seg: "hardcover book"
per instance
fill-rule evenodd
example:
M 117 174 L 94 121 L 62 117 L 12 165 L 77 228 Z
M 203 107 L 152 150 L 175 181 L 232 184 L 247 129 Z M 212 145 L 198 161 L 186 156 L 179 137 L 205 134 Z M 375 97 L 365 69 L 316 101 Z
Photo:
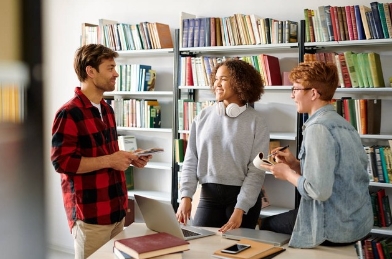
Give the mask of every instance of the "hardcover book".
M 173 253 L 149 258 L 151 259 L 182 259 L 183 257 L 183 252 L 176 252 L 178 253 Z M 114 247 L 113 250 L 113 252 L 117 259 L 133 259 L 133 257 L 121 251 Z
M 135 258 L 139 259 L 146 258 L 150 258 L 156 256 L 164 255 L 189 250 L 189 242 L 182 239 L 167 233 L 161 232 L 147 235 L 129 238 L 123 239 L 115 240 L 114 247 L 123 252 Z
M 173 48 L 173 44 L 172 37 L 169 25 L 161 23 L 156 22 L 155 24 L 154 22 L 154 27 L 158 41 L 159 47 L 163 49 L 164 48 Z

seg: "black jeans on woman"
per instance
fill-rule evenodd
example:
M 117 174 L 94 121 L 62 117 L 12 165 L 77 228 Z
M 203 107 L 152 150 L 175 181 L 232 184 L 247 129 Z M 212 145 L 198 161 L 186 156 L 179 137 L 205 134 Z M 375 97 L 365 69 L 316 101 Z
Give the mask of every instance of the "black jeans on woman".
M 287 234 L 291 235 L 293 231 L 296 219 L 298 213 L 298 209 L 294 209 L 287 212 L 272 216 L 262 219 L 262 222 L 260 228 L 262 230 L 267 230 L 275 232 Z M 340 243 L 336 243 L 326 240 L 320 245 L 325 246 L 344 246 L 352 244 L 356 242 Z
M 237 202 L 237 197 L 242 186 L 232 186 L 212 183 L 202 184 L 199 203 L 193 221 L 193 225 L 207 227 L 217 227 L 219 228 L 226 224 L 234 211 L 234 207 Z M 261 197 L 260 193 L 255 205 L 249 209 L 248 213 L 243 215 L 241 226 L 241 228 L 255 228 L 260 214 L 261 206 Z

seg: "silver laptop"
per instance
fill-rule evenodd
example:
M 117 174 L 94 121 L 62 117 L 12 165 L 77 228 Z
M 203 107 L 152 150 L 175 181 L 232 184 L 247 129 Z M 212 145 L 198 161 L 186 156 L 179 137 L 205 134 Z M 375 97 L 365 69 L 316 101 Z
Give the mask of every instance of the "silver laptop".
M 270 231 L 264 230 L 251 229 L 243 228 L 239 228 L 237 229 L 230 230 L 226 232 L 221 235 L 226 238 L 231 239 L 239 240 L 243 238 L 249 239 L 266 243 L 272 244 L 276 246 L 281 246 L 289 242 L 291 236 L 287 234 L 278 233 Z
M 139 207 L 147 227 L 152 230 L 158 232 L 165 232 L 184 239 L 185 240 L 189 240 L 208 236 L 215 235 L 215 232 L 200 228 L 190 226 L 186 226 L 179 224 L 171 204 L 160 201 L 135 194 L 134 196 L 137 203 Z

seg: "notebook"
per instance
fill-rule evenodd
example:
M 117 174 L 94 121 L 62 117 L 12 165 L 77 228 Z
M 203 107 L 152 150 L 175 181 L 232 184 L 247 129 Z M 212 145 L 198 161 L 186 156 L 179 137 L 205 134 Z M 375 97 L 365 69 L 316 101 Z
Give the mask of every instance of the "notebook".
M 134 196 L 137 203 L 139 207 L 147 227 L 152 230 L 158 232 L 165 232 L 184 239 L 185 240 L 189 240 L 208 236 L 215 235 L 215 232 L 200 228 L 196 227 L 182 225 L 178 222 L 172 206 L 171 204 L 163 202 L 153 199 L 135 194 Z
M 281 246 L 289 242 L 291 236 L 287 234 L 278 233 L 270 231 L 264 230 L 260 230 L 243 228 L 240 228 L 236 229 L 230 230 L 222 234 L 222 236 L 228 239 L 230 239 L 239 240 L 244 238 L 262 242 L 272 244 L 276 246 Z

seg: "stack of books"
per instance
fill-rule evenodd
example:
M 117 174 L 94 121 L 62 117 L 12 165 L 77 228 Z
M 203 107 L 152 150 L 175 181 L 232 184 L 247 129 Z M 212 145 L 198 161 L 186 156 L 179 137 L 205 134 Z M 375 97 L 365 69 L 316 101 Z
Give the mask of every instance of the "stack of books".
M 162 233 L 157 233 L 141 236 L 117 240 L 114 243 L 113 251 L 116 257 L 120 259 L 128 259 L 132 258 L 139 259 L 145 258 L 164 259 L 181 259 L 184 251 L 189 250 L 189 242 L 179 238 L 167 233 L 161 232 Z

